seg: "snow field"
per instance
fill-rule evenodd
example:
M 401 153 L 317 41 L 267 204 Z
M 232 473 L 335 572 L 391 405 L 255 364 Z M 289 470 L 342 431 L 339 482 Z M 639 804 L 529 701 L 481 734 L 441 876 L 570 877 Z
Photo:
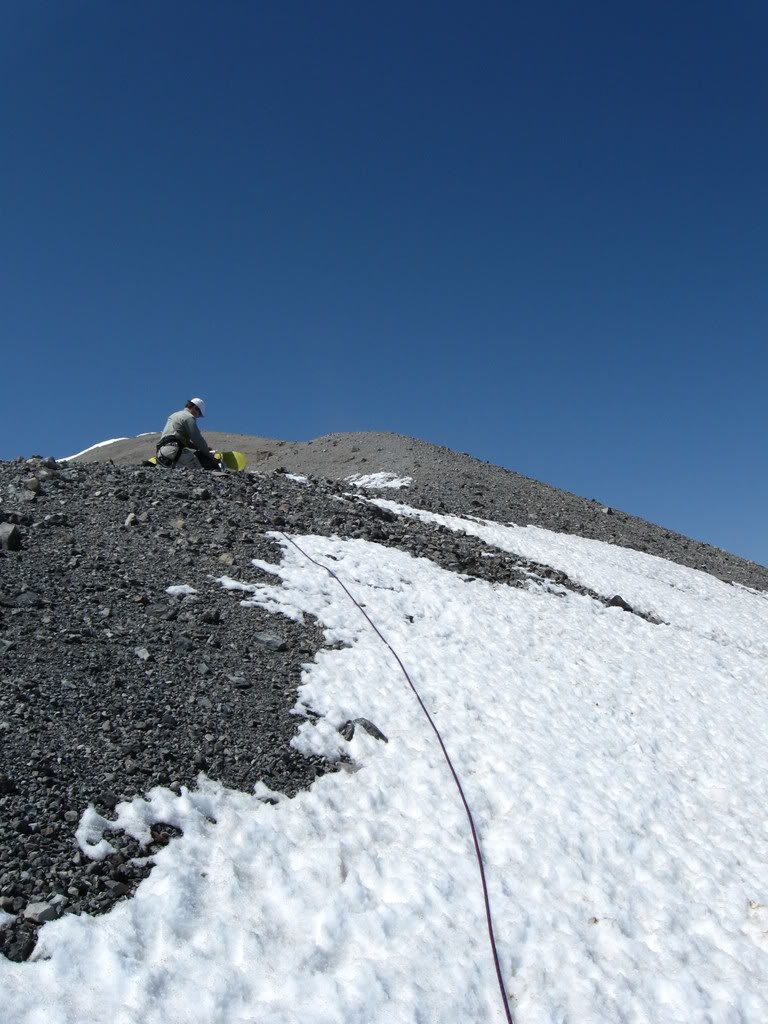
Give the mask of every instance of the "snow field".
M 353 588 L 404 659 L 441 730 L 463 781 L 481 834 L 491 884 L 501 884 L 505 898 L 492 897 L 498 938 L 512 935 L 505 973 L 521 1022 L 565 1019 L 662 1021 L 692 1020 L 709 1010 L 712 1020 L 729 1020 L 736 1006 L 752 1020 L 762 1020 L 768 1007 L 761 990 L 768 974 L 768 940 L 754 941 L 754 916 L 766 902 L 768 836 L 761 810 L 768 795 L 766 757 L 760 737 L 767 723 L 766 662 L 717 641 L 692 641 L 685 629 L 657 626 L 575 595 L 560 597 L 460 581 L 428 564 L 393 551 L 371 565 L 370 544 L 349 541 L 341 552 L 317 538 L 308 552 L 331 565 Z M 300 697 L 334 724 L 365 712 L 390 736 L 392 728 L 385 700 L 381 720 L 370 715 L 371 689 L 365 691 L 369 712 L 349 706 L 349 679 L 371 677 L 376 652 L 363 660 L 368 640 L 339 630 L 334 613 L 324 607 L 332 583 L 320 573 L 312 582 L 315 601 L 307 601 L 308 582 L 292 553 L 281 572 L 285 582 L 276 599 L 260 587 L 257 599 L 290 614 L 292 600 L 331 626 L 331 638 L 355 642 L 351 651 L 323 653 L 334 669 L 314 672 Z M 618 590 L 648 557 L 595 543 L 585 571 L 602 548 L 621 569 Z M 695 598 L 710 582 L 725 604 L 733 589 L 685 568 Z M 445 813 L 447 782 L 431 793 L 429 803 L 439 818 Z M 300 728 L 299 747 L 322 750 L 307 722 Z M 764 609 L 752 599 L 753 630 L 759 628 Z M 737 639 L 744 640 L 745 610 L 737 609 Z M 670 567 L 655 558 L 645 574 Z M 339 674 L 340 659 L 359 662 Z M 404 760 L 413 765 L 420 755 L 414 750 Z M 663 593 L 668 584 L 663 576 L 655 581 Z
M 580 1022 L 761 1024 L 768 1019 L 768 801 L 766 600 L 657 558 L 574 537 L 454 519 L 449 525 L 558 568 L 602 593 L 615 593 L 670 623 L 661 627 L 584 597 L 465 580 L 425 560 L 360 540 L 302 537 L 297 543 L 340 575 L 403 659 L 446 742 L 475 817 L 485 862 L 502 971 L 517 1024 Z M 183 827 L 184 834 L 156 856 L 156 867 L 134 896 L 100 919 L 66 917 L 44 926 L 32 964 L 0 963 L 0 996 L 8 1022 L 67 1024 L 74 1021 L 305 1024 L 503 1022 L 468 823 L 437 742 L 393 659 L 336 582 L 278 536 L 285 549 L 277 587 L 222 579 L 248 602 L 295 617 L 314 614 L 343 649 L 322 651 L 305 669 L 297 703 L 322 715 L 318 723 L 300 719 L 294 744 L 301 750 L 350 757 L 352 770 L 324 776 L 307 792 L 270 806 L 263 786 L 252 797 L 203 780 L 198 792 L 160 790 L 117 807 L 119 823 L 139 839 L 156 819 Z M 102 856 L 106 821 L 89 809 L 81 821 L 78 840 L 91 855 Z M 341 722 L 366 716 L 389 737 L 385 745 L 358 728 L 349 743 L 336 732 Z
M 742 586 L 728 586 L 709 574 L 684 567 L 655 556 L 577 536 L 555 533 L 535 526 L 521 527 L 428 512 L 384 499 L 363 499 L 402 516 L 409 516 L 476 537 L 491 546 L 559 569 L 576 581 L 609 598 L 618 593 L 637 610 L 653 614 L 679 629 L 689 631 L 697 638 L 722 643 L 728 648 L 741 647 L 748 656 L 756 655 L 763 662 L 768 661 L 768 599 L 766 595 Z

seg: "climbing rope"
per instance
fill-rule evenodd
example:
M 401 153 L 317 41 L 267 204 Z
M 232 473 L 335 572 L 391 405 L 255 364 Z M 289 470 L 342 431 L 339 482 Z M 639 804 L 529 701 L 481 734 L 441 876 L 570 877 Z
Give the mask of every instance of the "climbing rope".
M 501 997 L 508 1024 L 514 1024 L 503 982 L 498 953 L 494 934 L 490 904 L 482 856 L 474 820 L 460 781 L 439 731 L 425 705 L 400 657 L 373 621 L 365 609 L 357 600 L 337 574 L 332 569 L 316 560 L 298 545 L 293 538 L 281 532 L 282 536 L 300 552 L 311 564 L 328 573 L 339 585 L 363 616 L 373 630 L 395 659 L 435 734 L 452 775 L 462 801 L 468 819 L 479 869 L 483 892 L 488 933 Z

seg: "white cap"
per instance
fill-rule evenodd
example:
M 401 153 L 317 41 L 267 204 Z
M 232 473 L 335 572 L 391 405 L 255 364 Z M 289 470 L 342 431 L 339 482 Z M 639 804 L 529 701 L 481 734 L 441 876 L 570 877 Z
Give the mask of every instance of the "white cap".
M 194 404 L 200 412 L 201 416 L 205 416 L 205 404 L 203 399 L 198 397 L 190 399 L 191 404 Z

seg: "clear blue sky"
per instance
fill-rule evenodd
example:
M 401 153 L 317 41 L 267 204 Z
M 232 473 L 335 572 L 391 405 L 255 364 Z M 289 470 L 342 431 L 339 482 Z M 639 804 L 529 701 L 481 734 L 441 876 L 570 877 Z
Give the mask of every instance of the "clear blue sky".
M 102 439 L 160 429 L 167 414 L 194 393 L 208 401 L 207 428 L 304 439 L 331 431 L 386 428 L 445 444 L 607 503 L 766 563 L 766 339 L 768 323 L 768 7 L 763 3 L 379 3 L 0 0 L 0 327 L 2 331 L 0 458 L 32 453 L 66 455 Z

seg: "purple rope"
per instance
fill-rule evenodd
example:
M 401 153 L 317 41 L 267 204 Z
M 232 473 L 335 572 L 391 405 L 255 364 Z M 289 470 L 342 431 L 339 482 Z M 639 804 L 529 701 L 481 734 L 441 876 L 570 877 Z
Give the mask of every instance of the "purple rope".
M 482 856 L 474 820 L 458 776 L 439 731 L 427 709 L 400 657 L 364 609 L 337 574 L 327 566 L 315 560 L 288 535 L 281 533 L 283 537 L 297 549 L 306 559 L 319 568 L 326 571 L 341 587 L 394 657 L 407 681 L 436 736 L 454 780 L 466 812 L 470 827 L 481 878 L 489 938 L 500 992 L 508 1024 L 514 1024 L 503 982 L 499 958 L 494 935 L 489 897 Z

